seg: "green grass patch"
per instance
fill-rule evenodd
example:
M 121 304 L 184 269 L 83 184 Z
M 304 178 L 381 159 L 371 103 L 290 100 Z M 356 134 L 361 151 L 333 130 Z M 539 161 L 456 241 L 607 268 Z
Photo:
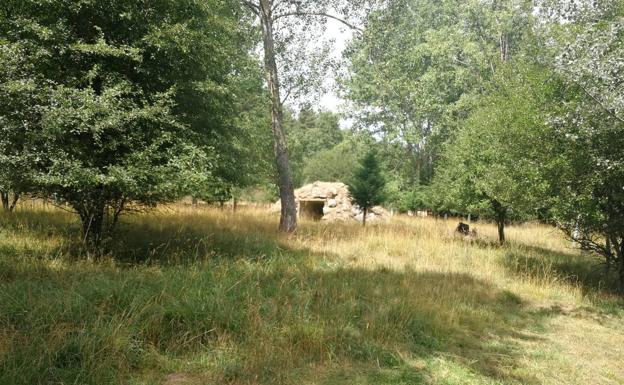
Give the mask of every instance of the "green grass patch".
M 207 212 L 202 216 L 171 213 L 135 217 L 125 221 L 108 257 L 92 261 L 74 236 L 75 220 L 60 212 L 23 213 L 1 218 L 0 259 L 0 384 L 307 384 L 522 384 L 539 382 L 522 362 L 529 345 L 542 343 L 550 321 L 561 313 L 536 307 L 531 297 L 506 284 L 514 275 L 494 281 L 468 271 L 446 271 L 433 265 L 428 269 L 353 266 L 338 253 L 321 252 L 301 239 L 280 238 L 275 232 L 273 222 L 240 213 L 238 219 L 227 219 L 223 214 Z M 500 253 L 501 273 L 511 266 L 521 282 L 531 270 L 520 273 L 519 257 L 504 250 L 487 251 Z M 610 317 L 623 317 L 618 302 L 600 294 L 602 300 L 583 305 L 591 309 L 610 308 Z M 347 242 L 350 237 L 342 236 L 326 242 Z M 551 271 L 537 271 L 548 278 L 557 276 Z M 479 246 L 471 246 L 478 262 Z M 383 226 L 365 231 L 383 231 Z

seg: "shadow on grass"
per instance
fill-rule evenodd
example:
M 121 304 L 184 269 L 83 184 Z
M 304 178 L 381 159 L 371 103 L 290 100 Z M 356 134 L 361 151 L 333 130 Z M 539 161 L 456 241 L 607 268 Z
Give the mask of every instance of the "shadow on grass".
M 29 234 L 47 238 L 59 235 L 68 237 L 77 236 L 80 229 L 80 225 L 76 216 L 68 212 L 57 210 L 52 211 L 46 210 L 20 211 L 10 213 L 0 211 L 0 231 L 14 230 Z
M 618 278 L 614 269 L 608 269 L 602 257 L 589 253 L 585 253 L 557 251 L 546 248 L 513 241 L 509 241 L 501 246 L 497 241 L 479 238 L 472 239 L 467 237 L 454 236 L 455 238 L 481 249 L 499 249 L 504 250 L 503 266 L 509 271 L 520 277 L 528 277 L 546 281 L 561 281 L 580 286 L 584 294 L 596 294 L 623 295 L 622 291 L 618 284 Z
M 539 279 L 564 281 L 574 285 L 579 285 L 585 294 L 597 293 L 614 294 L 622 294 L 618 287 L 617 277 L 614 271 L 608 270 L 602 259 L 596 255 L 556 251 L 545 248 L 520 244 L 515 244 L 505 254 L 504 266 L 510 271 L 520 276 L 526 276 Z
M 444 374 L 473 380 L 473 384 L 497 381 L 530 385 L 539 381 L 518 366 L 523 353 L 520 342 L 540 339 L 533 331 L 551 314 L 529 311 L 516 296 L 466 274 L 322 267 L 311 250 L 288 248 L 274 233 L 253 231 L 267 225 L 258 220 L 244 228 L 214 223 L 199 225 L 125 223 L 113 249 L 114 258 L 133 266 L 127 270 L 103 263 L 84 266 L 70 263 L 63 270 L 39 263 L 21 262 L 21 266 L 8 269 L 16 250 L 0 256 L 0 320 L 0 353 L 0 384 L 63 383 L 108 384 L 123 382 L 145 373 L 160 373 L 160 382 L 172 371 L 189 371 L 216 383 L 300 383 L 302 378 L 326 383 L 399 384 L 445 384 Z M 49 237 L 49 226 L 33 224 L 27 226 L 34 239 Z M 45 216 L 40 220 L 63 224 Z
M 455 377 L 479 379 L 478 383 L 494 380 L 522 384 L 538 383 L 530 374 L 515 371 L 522 352 L 517 341 L 539 338 L 524 330 L 542 322 L 543 314 L 527 312 L 517 297 L 463 274 L 374 271 L 343 269 L 332 271 L 312 270 L 281 261 L 255 268 L 210 266 L 201 271 L 174 268 L 161 274 L 139 273 L 136 269 L 116 271 L 53 272 L 35 281 L 26 281 L 16 277 L 1 295 L 1 323 L 12 346 L 2 358 L 0 382 L 16 384 L 38 383 L 47 378 L 58 382 L 96 384 L 114 383 L 135 374 L 135 370 L 163 370 L 155 356 L 183 359 L 193 364 L 196 372 L 208 371 L 217 383 L 296 383 L 299 377 L 320 379 L 312 368 L 323 367 L 329 369 L 322 379 L 328 383 L 362 383 L 367 384 L 434 383 L 430 371 L 448 372 L 448 368 L 435 368 L 436 361 L 451 368 Z
M 114 239 L 109 244 L 110 254 L 119 262 L 132 264 L 169 265 L 186 264 L 209 260 L 222 261 L 232 261 L 242 259 L 248 261 L 262 261 L 293 250 L 288 250 L 280 243 L 276 225 L 265 220 L 248 216 L 234 217 L 243 223 L 228 220 L 228 216 L 222 217 L 218 223 L 198 216 L 185 216 L 169 223 L 159 223 L 155 221 L 128 221 L 121 223 Z
M 197 215 L 184 215 L 171 222 L 162 223 L 166 215 L 150 217 L 132 215 L 125 218 L 119 223 L 111 237 L 105 240 L 103 247 L 107 255 L 119 263 L 132 266 L 136 264 L 159 265 L 187 264 L 210 259 L 231 259 L 261 260 L 281 249 L 276 247 L 278 235 L 262 218 L 245 217 L 245 226 L 232 229 L 227 221 L 218 224 L 208 221 Z M 88 255 L 80 236 L 80 224 L 75 216 L 65 212 L 40 210 L 38 211 L 23 211 L 11 214 L 0 213 L 0 236 L 5 232 L 10 238 L 14 233 L 23 236 L 33 247 L 0 244 L 0 255 L 26 256 L 48 260 L 51 256 L 59 256 L 68 259 L 82 259 Z M 63 240 L 54 247 L 43 250 L 34 246 L 42 244 L 52 239 Z
M 155 226 L 144 222 L 125 224 L 113 256 L 135 266 L 125 270 L 109 264 L 69 264 L 65 269 L 54 269 L 46 265 L 23 262 L 21 266 L 8 271 L 11 255 L 0 255 L 0 278 L 6 268 L 8 279 L 0 281 L 0 383 L 23 384 L 47 382 L 97 384 L 117 384 L 145 373 L 161 373 L 159 382 L 173 371 L 188 371 L 207 381 L 218 383 L 296 384 L 308 379 L 321 383 L 402 384 L 447 384 L 446 375 L 487 383 L 494 381 L 522 384 L 539 383 L 533 376 L 517 366 L 523 352 L 519 342 L 539 340 L 536 331 L 551 313 L 529 311 L 517 296 L 467 274 L 319 267 L 318 258 L 311 250 L 289 248 L 275 235 L 250 232 L 260 221 L 245 229 L 232 226 L 205 224 L 200 229 L 175 223 Z

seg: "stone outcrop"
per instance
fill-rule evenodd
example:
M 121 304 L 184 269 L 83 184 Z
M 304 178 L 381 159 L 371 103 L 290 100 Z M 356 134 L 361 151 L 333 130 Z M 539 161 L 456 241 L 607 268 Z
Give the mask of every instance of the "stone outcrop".
M 363 214 L 361 209 L 351 203 L 349 193 L 348 186 L 343 183 L 337 182 L 324 182 L 318 181 L 295 190 L 295 197 L 299 216 L 320 220 L 362 220 Z M 373 208 L 367 215 L 367 221 L 381 219 L 389 216 L 388 212 L 380 206 Z M 279 200 L 273 207 L 273 210 L 279 211 L 281 207 Z

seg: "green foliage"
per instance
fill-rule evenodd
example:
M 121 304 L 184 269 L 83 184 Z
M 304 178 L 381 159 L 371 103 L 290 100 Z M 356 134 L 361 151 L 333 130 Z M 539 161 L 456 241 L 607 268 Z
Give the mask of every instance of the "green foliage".
M 277 189 L 274 183 L 265 183 L 267 184 L 262 184 L 251 186 L 241 190 L 239 198 L 243 201 L 253 203 L 272 203 L 279 199 Z
M 399 211 L 404 213 L 410 211 L 415 212 L 413 211 L 425 210 L 430 207 L 429 190 L 429 186 L 421 186 L 411 190 L 405 191 L 401 191 L 397 194 L 396 201 L 396 206 Z
M 17 1 L 9 0 L 0 11 L 0 38 L 3 42 L 0 61 L 10 69 L 3 76 L 0 92 L 2 99 L 0 117 L 5 134 L 0 146 L 0 160 L 8 164 L 25 165 L 12 167 L 13 180 L 0 175 L 2 188 L 52 196 L 67 203 L 82 217 L 85 236 L 91 243 L 99 244 L 105 224 L 113 226 L 118 216 L 130 203 L 151 206 L 232 178 L 222 172 L 219 163 L 227 161 L 233 141 L 242 128 L 233 118 L 239 106 L 236 98 L 243 88 L 233 75 L 248 68 L 248 52 L 252 42 L 243 32 L 240 9 L 222 1 L 166 0 L 149 4 L 131 3 L 122 0 L 78 2 Z
M 520 0 L 491 2 L 448 0 L 401 0 L 388 2 L 388 6 L 372 13 L 367 21 L 367 26 L 361 37 L 354 40 L 348 52 L 351 72 L 341 80 L 346 98 L 353 103 L 356 126 L 373 131 L 391 143 L 400 142 L 410 154 L 404 158 L 415 159 L 412 174 L 425 183 L 430 183 L 433 168 L 445 142 L 462 124 L 474 105 L 474 97 L 482 92 L 484 83 L 491 79 L 497 66 L 520 52 L 532 24 L 533 5 L 531 1 Z
M 262 72 L 256 60 L 242 61 L 240 73 L 231 80 L 235 104 L 235 109 L 231 118 L 232 122 L 228 129 L 227 136 L 219 135 L 219 157 L 214 174 L 220 178 L 218 182 L 201 186 L 191 193 L 195 196 L 209 202 L 222 202 L 233 198 L 240 199 L 244 190 L 258 186 L 266 187 L 275 183 L 275 168 L 269 119 L 266 113 L 268 102 L 266 92 L 263 88 Z
M 32 151 L 33 144 L 31 136 L 25 135 L 28 129 L 28 122 L 40 115 L 40 106 L 43 102 L 41 93 L 34 79 L 30 76 L 32 72 L 32 64 L 26 60 L 23 49 L 18 46 L 2 43 L 0 47 L 0 66 L 3 70 L 0 74 L 0 163 L 0 193 L 2 194 L 3 206 L 7 208 L 9 195 L 11 192 L 17 195 L 31 189 L 33 173 L 37 158 L 36 152 Z
M 355 173 L 354 177 L 348 184 L 352 202 L 358 205 L 364 212 L 363 220 L 365 224 L 367 211 L 373 207 L 379 205 L 385 201 L 385 181 L 381 173 L 381 169 L 374 153 L 371 150 L 363 159 L 359 168 Z
M 387 182 L 387 205 L 401 211 L 415 210 L 408 202 L 417 190 L 419 195 L 424 192 L 431 178 L 431 170 L 424 165 L 429 162 L 427 153 L 420 151 L 416 151 L 414 147 L 401 141 L 394 142 L 380 141 L 370 137 L 369 140 L 369 146 L 374 146 L 377 150 L 377 155 L 380 161 L 384 176 Z M 426 206 L 419 206 L 420 209 Z
M 348 139 L 329 149 L 321 151 L 308 158 L 303 169 L 303 183 L 310 183 L 317 181 L 342 182 L 352 180 L 356 169 L 358 167 L 361 150 L 354 139 Z
M 550 36 L 557 42 L 556 72 L 564 81 L 566 92 L 560 96 L 561 102 L 551 123 L 556 132 L 551 140 L 556 141 L 561 162 L 557 170 L 549 175 L 555 187 L 553 194 L 555 198 L 552 213 L 554 218 L 570 237 L 584 248 L 604 256 L 608 266 L 618 269 L 622 290 L 624 290 L 624 203 L 622 184 L 624 177 L 624 100 L 624 84 L 621 80 L 624 30 L 624 8 L 621 1 L 592 6 L 569 15 L 572 22 L 562 28 L 550 32 Z
M 338 116 L 331 112 L 324 111 L 316 112 L 308 105 L 302 108 L 299 112 L 297 120 L 294 126 L 291 130 L 294 147 L 301 152 L 303 157 L 305 157 L 323 150 L 331 148 L 343 140 L 343 135 L 340 129 Z
M 343 134 L 340 129 L 338 116 L 334 113 L 322 111 L 317 113 L 308 104 L 300 110 L 296 120 L 288 109 L 285 114 L 285 124 L 288 142 L 290 161 L 292 166 L 295 186 L 299 186 L 314 179 L 319 180 L 324 179 L 323 174 L 319 178 L 320 167 L 325 167 L 328 160 L 339 152 L 343 152 L 346 148 L 334 150 L 334 147 L 343 141 Z M 327 177 L 334 177 L 335 173 Z
M 480 98 L 480 106 L 472 114 L 453 142 L 448 146 L 434 183 L 434 200 L 439 210 L 458 210 L 495 218 L 501 228 L 509 216 L 523 218 L 536 216 L 538 209 L 545 206 L 549 185 L 544 177 L 552 160 L 551 144 L 545 140 L 551 136 L 543 114 L 548 98 L 548 75 L 533 67 L 517 63 L 499 70 L 487 94 Z M 501 242 L 504 236 L 501 229 Z

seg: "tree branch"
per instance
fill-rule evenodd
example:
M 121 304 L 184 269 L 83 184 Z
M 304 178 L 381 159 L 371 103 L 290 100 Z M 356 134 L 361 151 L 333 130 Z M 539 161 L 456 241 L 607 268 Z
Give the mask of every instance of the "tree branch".
M 607 107 L 595 96 L 590 92 L 578 81 L 572 78 L 570 79 L 573 84 L 575 84 L 601 108 L 610 115 L 617 120 L 622 123 L 624 123 L 624 118 L 619 117 L 615 112 Z M 570 71 L 563 67 L 563 71 L 567 73 L 571 78 L 574 75 Z
M 74 214 L 78 214 L 79 212 L 70 205 L 68 209 L 64 203 L 57 203 L 53 200 L 52 199 L 51 205 L 58 209 L 59 209 L 66 212 Z
M 293 16 L 297 16 L 301 17 L 308 16 L 317 16 L 324 17 L 335 20 L 343 24 L 351 29 L 355 30 L 361 33 L 363 29 L 358 27 L 339 17 L 323 12 L 308 12 L 292 11 L 294 12 L 289 12 L 277 15 L 272 19 L 275 21 L 281 18 Z
M 260 12 L 260 10 L 259 6 L 251 1 L 247 0 L 243 0 L 242 3 L 248 7 L 255 15 L 259 16 Z
M 596 97 L 590 92 L 585 89 L 580 83 L 576 82 L 577 84 L 585 94 L 591 98 L 596 103 L 606 112 L 614 118 L 622 123 L 624 123 L 624 118 L 619 117 L 614 111 L 608 108 Z
M 274 12 L 278 10 L 279 8 L 284 2 L 283 0 L 276 0 L 273 2 L 273 6 L 271 7 L 271 11 Z
M 298 87 L 297 87 L 293 85 L 286 90 L 285 91 L 284 95 L 281 99 L 279 103 L 283 105 L 288 99 L 292 93 L 296 91 Z

